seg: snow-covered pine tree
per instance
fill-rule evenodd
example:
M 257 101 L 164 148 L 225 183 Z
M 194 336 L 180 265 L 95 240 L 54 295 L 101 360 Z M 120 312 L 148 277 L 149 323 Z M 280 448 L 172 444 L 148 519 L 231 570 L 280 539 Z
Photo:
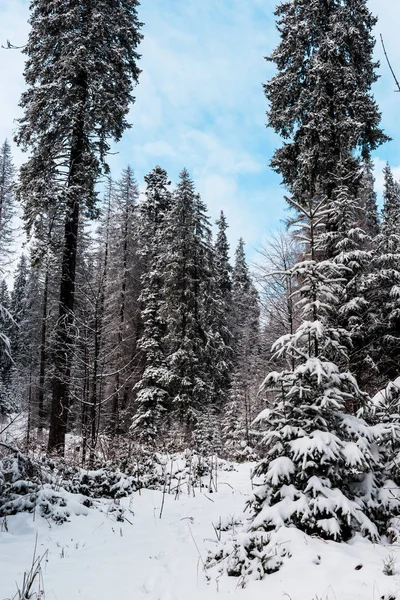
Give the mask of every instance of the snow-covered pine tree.
M 204 254 L 204 240 L 202 234 L 206 223 L 197 223 L 195 218 L 196 212 L 195 208 L 196 198 L 195 186 L 185 168 L 180 174 L 180 180 L 174 193 L 172 206 L 168 215 L 165 238 L 167 254 L 164 259 L 164 285 L 165 301 L 163 307 L 163 317 L 168 328 L 164 339 L 167 355 L 167 366 L 169 370 L 168 388 L 171 397 L 173 416 L 179 422 L 185 442 L 191 444 L 193 431 L 198 423 L 199 416 L 209 401 L 211 393 L 205 358 L 206 333 L 201 319 L 203 299 L 201 292 L 201 285 L 204 278 L 204 260 L 199 264 L 199 249 Z
M 143 273 L 141 278 L 142 288 L 140 297 L 143 332 L 137 346 L 144 355 L 145 365 L 141 378 L 136 385 L 137 394 L 135 402 L 137 406 L 131 429 L 135 437 L 144 443 L 161 446 L 164 440 L 164 434 L 168 428 L 170 416 L 167 411 L 170 407 L 168 389 L 169 376 L 163 341 L 166 331 L 166 324 L 162 314 L 162 308 L 164 301 L 164 256 L 167 251 L 165 244 L 165 229 L 172 202 L 172 195 L 167 172 L 157 165 L 145 178 L 146 186 L 145 199 L 140 205 L 139 226 L 140 254 L 143 265 Z
M 11 295 L 11 302 L 10 307 L 14 322 L 11 335 L 11 348 L 13 359 L 16 364 L 19 362 L 19 355 L 25 350 L 21 347 L 20 332 L 20 324 L 25 319 L 25 315 L 27 291 L 27 286 L 29 270 L 28 262 L 25 254 L 22 254 L 18 262 L 15 272 L 13 289 Z
M 373 330 L 375 321 L 374 308 L 368 297 L 368 287 L 366 283 L 366 277 L 371 267 L 373 239 L 362 227 L 360 220 L 360 215 L 363 211 L 360 195 L 355 193 L 356 186 L 355 182 L 360 179 L 357 171 L 352 173 L 344 166 L 339 164 L 337 168 L 339 173 L 335 188 L 332 193 L 330 201 L 330 207 L 335 216 L 335 230 L 330 232 L 325 236 L 326 246 L 330 248 L 330 253 L 336 263 L 345 267 L 342 274 L 342 279 L 336 290 L 339 300 L 338 310 L 332 313 L 330 317 L 332 326 L 346 329 L 350 335 L 351 345 L 349 352 L 349 368 L 356 377 L 362 390 L 371 389 L 371 384 L 376 375 L 376 370 L 371 351 L 373 340 Z
M 109 431 L 113 434 L 128 430 L 134 410 L 134 386 L 140 377 L 143 369 L 143 360 L 138 348 L 138 340 L 141 335 L 140 308 L 139 295 L 140 297 L 142 267 L 139 252 L 138 223 L 139 211 L 138 206 L 139 190 L 133 169 L 129 166 L 123 170 L 120 178 L 113 187 L 110 200 L 109 247 L 108 272 L 105 303 L 105 312 L 106 343 L 109 349 L 108 358 L 108 368 L 115 374 L 109 384 L 108 394 L 110 398 L 109 415 Z
M 29 304 L 34 300 L 32 290 L 28 290 L 28 281 L 30 273 L 30 268 L 26 256 L 22 254 L 15 269 L 13 288 L 10 297 L 10 312 L 13 319 L 9 333 L 11 354 L 12 358 L 12 366 L 8 388 L 9 397 L 13 399 L 13 405 L 21 407 L 21 399 L 31 397 L 28 392 L 29 382 L 29 371 L 32 364 L 31 355 L 34 348 L 36 353 L 35 340 L 35 336 L 32 330 L 28 331 L 26 320 L 27 318 Z
M 372 270 L 367 281 L 370 303 L 374 306 L 375 324 L 372 334 L 374 345 L 374 357 L 382 384 L 397 377 L 400 371 L 400 212 L 400 184 L 394 179 L 391 167 L 387 164 L 384 170 L 384 202 L 379 234 L 374 239 Z
M 248 445 L 250 441 L 250 425 L 258 410 L 255 404 L 258 389 L 261 382 L 259 365 L 260 353 L 260 310 L 258 293 L 251 278 L 245 255 L 243 239 L 240 239 L 235 252 L 235 260 L 232 275 L 232 325 L 233 369 L 229 401 L 223 422 L 223 428 L 225 444 L 231 453 L 235 453 L 244 441 Z
M 281 39 L 278 46 L 267 59 L 275 64 L 278 72 L 265 86 L 265 93 L 269 102 L 268 123 L 284 140 L 283 146 L 275 151 L 271 165 L 282 176 L 283 182 L 299 205 L 321 192 L 330 200 L 341 176 L 357 171 L 360 160 L 368 159 L 371 151 L 388 139 L 380 128 L 380 114 L 371 93 L 371 86 L 377 79 L 376 71 L 377 65 L 373 60 L 374 39 L 371 32 L 376 20 L 369 11 L 366 0 L 284 0 L 276 9 L 277 24 Z M 331 212 L 329 229 L 335 231 L 337 214 Z
M 226 232 L 228 225 L 226 218 L 222 210 L 219 218 L 216 222 L 218 229 L 214 246 L 214 259 L 213 270 L 216 276 L 212 277 L 213 286 L 215 284 L 214 302 L 218 310 L 212 318 L 211 326 L 216 334 L 218 332 L 219 339 L 216 345 L 221 350 L 219 358 L 220 364 L 218 386 L 220 398 L 218 402 L 221 409 L 228 399 L 228 394 L 231 383 L 231 377 L 233 362 L 233 336 L 232 334 L 233 322 L 232 289 L 232 269 L 229 258 L 229 245 Z
M 384 424 L 386 427 L 386 433 L 382 440 L 380 447 L 381 460 L 383 464 L 382 470 L 384 475 L 385 481 L 381 491 L 381 500 L 392 514 L 392 517 L 387 524 L 387 536 L 391 542 L 398 542 L 400 538 L 399 525 L 399 511 L 400 499 L 398 491 L 400 487 L 400 376 L 394 380 L 388 382 L 382 390 L 378 391 L 372 399 L 373 411 L 372 417 L 375 423 Z
M 13 223 L 12 222 L 15 215 L 14 190 L 14 180 L 15 170 L 13 164 L 10 145 L 6 139 L 0 148 L 0 273 L 11 256 L 14 233 Z
M 108 243 L 107 234 L 100 230 L 97 236 L 89 235 L 85 231 L 81 231 L 78 249 L 78 260 L 76 277 L 75 320 L 80 332 L 75 348 L 71 374 L 71 388 L 74 399 L 70 407 L 70 426 L 81 432 L 82 438 L 82 464 L 86 460 L 87 449 L 89 449 L 89 464 L 92 465 L 96 454 L 96 445 L 103 423 L 104 404 L 103 400 L 104 390 L 105 351 L 104 347 L 105 329 L 104 322 L 108 256 Z
M 375 181 L 373 173 L 374 166 L 371 159 L 367 159 L 363 162 L 362 173 L 357 196 L 359 208 L 357 216 L 357 223 L 359 227 L 364 230 L 371 240 L 379 233 L 379 216 L 377 204 L 377 195 L 374 187 Z
M 44 293 L 43 282 L 39 276 L 38 270 L 30 265 L 27 260 L 26 277 L 23 276 L 25 267 L 22 263 L 22 270 L 16 271 L 14 287 L 11 297 L 11 310 L 15 312 L 15 319 L 18 325 L 17 332 L 13 327 L 12 342 L 12 349 L 14 344 L 11 392 L 14 401 L 19 409 L 26 409 L 28 417 L 26 440 L 29 444 L 32 429 L 44 424 L 43 410 L 41 406 L 40 383 L 41 338 L 42 330 L 41 326 L 43 297 Z M 16 345 L 14 335 L 18 337 Z
M 56 327 L 57 351 L 55 356 L 56 370 L 53 387 L 53 398 L 48 449 L 63 452 L 67 425 L 70 396 L 69 383 L 74 342 L 74 299 L 80 212 L 97 216 L 95 184 L 103 168 L 107 170 L 106 160 L 110 138 L 119 140 L 128 125 L 126 117 L 133 99 L 132 90 L 139 77 L 137 46 L 142 38 L 137 14 L 138 0 L 99 0 L 95 3 L 81 0 L 32 0 L 31 5 L 31 30 L 27 44 L 24 49 L 27 59 L 24 75 L 28 88 L 22 95 L 21 106 L 25 115 L 20 119 L 16 142 L 32 154 L 21 170 L 20 193 L 25 206 L 25 218 L 32 223 L 41 210 L 41 194 L 51 173 L 59 186 L 59 194 L 54 196 L 54 202 L 63 202 L 65 222 L 59 304 L 59 316 Z
M 15 213 L 14 198 L 14 168 L 11 155 L 11 148 L 6 139 L 0 149 L 0 385 L 3 387 L 1 392 L 3 400 L 3 413 L 6 412 L 6 399 L 7 392 L 6 387 L 9 383 L 11 367 L 10 348 L 10 342 L 9 335 L 11 331 L 12 321 L 9 311 L 10 307 L 10 300 L 7 285 L 4 279 L 4 271 L 10 260 L 12 253 L 13 231 L 12 221 Z M 7 407 L 10 406 L 7 399 Z
M 374 446 L 384 431 L 370 426 L 362 419 L 345 413 L 347 405 L 354 402 L 360 408 L 368 399 L 361 393 L 354 377 L 338 365 L 346 361 L 346 346 L 349 338 L 346 332 L 329 326 L 330 313 L 337 309 L 336 285 L 343 273 L 343 267 L 330 260 L 319 260 L 318 256 L 325 243 L 319 232 L 327 221 L 326 198 L 310 201 L 308 208 L 293 201 L 296 210 L 301 214 L 301 240 L 306 241 L 304 259 L 293 267 L 293 273 L 299 280 L 299 287 L 296 292 L 302 313 L 302 322 L 294 333 L 285 335 L 276 342 L 274 347 L 275 353 L 294 359 L 295 367 L 268 374 L 263 386 L 274 395 L 271 406 L 262 412 L 257 420 L 264 429 L 265 456 L 255 469 L 255 474 L 262 482 L 250 504 L 252 511 L 246 534 L 236 542 L 234 552 L 226 558 L 228 570 L 232 574 L 261 579 L 265 573 L 278 569 L 287 550 L 272 552 L 274 532 L 283 527 L 296 527 L 302 531 L 328 539 L 347 540 L 357 531 L 375 540 L 384 529 L 389 516 L 386 505 L 380 504 L 379 491 L 381 469 Z
M 228 305 L 231 297 L 226 287 L 227 281 L 227 251 L 220 254 L 221 246 L 217 249 L 212 243 L 211 230 L 208 224 L 206 213 L 206 207 L 198 195 L 195 204 L 198 221 L 204 220 L 206 227 L 204 231 L 204 247 L 203 251 L 204 271 L 204 278 L 201 288 L 203 299 L 203 306 L 201 315 L 207 338 L 205 350 L 206 370 L 210 379 L 212 393 L 209 400 L 209 404 L 197 428 L 196 437 L 202 450 L 208 454 L 220 452 L 222 439 L 220 428 L 221 415 L 225 410 L 231 382 L 232 362 L 233 356 L 232 345 L 233 339 L 230 320 L 232 307 Z M 217 241 L 222 242 L 221 227 Z
M 65 208 L 61 200 L 57 185 L 53 178 L 54 174 L 48 173 L 49 179 L 43 181 L 43 188 L 40 194 L 40 202 L 43 210 L 38 214 L 34 211 L 32 217 L 25 220 L 25 226 L 30 240 L 30 260 L 32 267 L 30 274 L 32 281 L 29 285 L 39 293 L 40 315 L 38 313 L 35 328 L 39 338 L 37 346 L 38 354 L 37 377 L 37 416 L 36 421 L 40 437 L 44 429 L 49 422 L 51 384 L 54 374 L 53 361 L 54 353 L 52 349 L 53 338 L 52 333 L 55 329 L 57 315 L 59 284 L 61 273 L 61 258 L 64 227 L 63 218 Z M 56 197 L 59 201 L 55 202 Z
M 172 405 L 172 418 L 177 422 L 185 444 L 191 444 L 194 432 L 197 443 L 201 448 L 215 430 L 215 420 L 213 416 L 219 394 L 216 384 L 220 375 L 221 364 L 220 357 L 225 351 L 222 338 L 213 331 L 214 315 L 219 314 L 219 297 L 215 286 L 214 253 L 211 241 L 211 233 L 205 205 L 195 191 L 195 186 L 186 169 L 181 172 L 179 182 L 173 196 L 173 203 L 167 219 L 165 235 L 164 280 L 164 300 L 162 316 L 166 323 L 167 332 L 164 338 L 169 375 L 168 388 Z
M 10 310 L 10 296 L 6 282 L 3 278 L 0 282 L 0 382 L 6 387 L 9 385 L 12 366 L 10 342 L 10 334 L 13 325 Z
M 226 232 L 228 228 L 228 223 L 222 210 L 219 218 L 216 222 L 218 229 L 214 246 L 216 255 L 215 262 L 216 262 L 217 278 L 218 287 L 220 288 L 223 299 L 226 304 L 227 315 L 230 310 L 232 291 L 232 276 L 231 278 L 232 268 L 229 259 L 229 245 Z

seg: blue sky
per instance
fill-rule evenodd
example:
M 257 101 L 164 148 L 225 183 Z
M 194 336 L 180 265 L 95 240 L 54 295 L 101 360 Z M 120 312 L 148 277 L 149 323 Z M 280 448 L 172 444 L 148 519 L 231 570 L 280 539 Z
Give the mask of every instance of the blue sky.
M 273 67 L 262 58 L 271 52 L 278 42 L 273 15 L 276 0 L 143 0 L 139 13 L 144 23 L 140 83 L 135 92 L 137 100 L 130 113 L 133 128 L 125 134 L 110 162 L 115 177 L 128 162 L 135 169 L 140 185 L 145 174 L 158 163 L 167 169 L 172 180 L 176 181 L 180 170 L 185 166 L 190 171 L 214 219 L 223 208 L 230 225 L 230 240 L 233 247 L 241 234 L 247 243 L 250 258 L 254 256 L 254 249 L 267 235 L 281 226 L 280 221 L 285 215 L 284 191 L 280 186 L 280 178 L 267 167 L 274 149 L 280 142 L 276 135 L 265 127 L 267 106 L 261 85 L 273 74 Z M 395 140 L 379 149 L 375 156 L 377 188 L 382 186 L 381 170 L 387 159 L 393 165 L 396 175 L 400 176 L 400 94 L 394 94 L 395 86 L 383 57 L 381 47 L 377 43 L 376 54 L 381 61 L 380 79 L 374 90 L 382 112 L 384 129 Z M 24 58 L 18 51 L 0 50 L 0 140 L 12 136 L 15 118 L 19 115 L 18 100 L 24 85 L 22 74 Z M 400 0 L 369 0 L 370 9 L 380 18 L 376 33 L 383 33 L 392 62 L 400 77 L 400 47 L 397 42 L 400 17 Z M 4 44 L 8 38 L 14 45 L 24 45 L 29 29 L 26 22 L 29 14 L 27 0 L 0 0 L 0 42 Z M 15 163 L 20 164 L 24 157 L 15 149 Z

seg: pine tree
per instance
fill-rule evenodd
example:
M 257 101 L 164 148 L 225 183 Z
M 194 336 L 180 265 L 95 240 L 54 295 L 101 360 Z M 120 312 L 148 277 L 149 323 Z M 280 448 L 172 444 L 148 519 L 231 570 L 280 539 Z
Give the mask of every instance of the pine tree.
M 235 261 L 232 274 L 232 326 L 233 369 L 229 403 L 224 420 L 223 426 L 226 446 L 231 447 L 231 451 L 243 442 L 250 443 L 250 425 L 257 411 L 254 406 L 260 380 L 256 381 L 259 370 L 260 346 L 260 313 L 258 293 L 252 281 L 244 252 L 244 240 L 240 239 L 235 252 Z
M 352 373 L 356 375 L 359 384 L 363 390 L 371 389 L 371 380 L 376 374 L 371 353 L 372 330 L 374 322 L 374 312 L 368 297 L 366 282 L 366 277 L 371 265 L 373 239 L 362 227 L 359 217 L 362 210 L 360 197 L 354 193 L 354 183 L 359 177 L 357 173 L 347 173 L 344 165 L 337 165 L 341 172 L 331 196 L 330 207 L 335 216 L 336 225 L 335 230 L 324 234 L 325 246 L 330 248 L 330 253 L 337 264 L 344 266 L 341 277 L 336 286 L 336 293 L 339 299 L 338 310 L 331 313 L 331 325 L 340 328 L 346 329 L 350 335 L 351 345 L 349 352 L 349 367 Z
M 0 270 L 11 256 L 13 237 L 13 226 L 12 222 L 15 215 L 14 196 L 14 180 L 15 170 L 13 165 L 10 145 L 6 139 L 0 149 Z
M 109 138 L 119 140 L 128 125 L 126 118 L 130 104 L 134 99 L 132 95 L 133 83 L 137 82 L 139 73 L 137 47 L 142 37 L 137 16 L 138 0 L 120 0 L 116 3 L 109 0 L 88 1 L 33 0 L 31 4 L 31 32 L 24 51 L 27 56 L 25 78 L 28 88 L 22 95 L 21 104 L 24 114 L 20 121 L 16 141 L 23 149 L 31 151 L 31 156 L 21 170 L 20 194 L 24 203 L 26 223 L 30 226 L 42 209 L 41 199 L 51 179 L 58 181 L 58 191 L 52 202 L 63 203 L 65 219 L 62 267 L 56 337 L 58 347 L 55 355 L 56 375 L 53 386 L 53 399 L 48 449 L 63 451 L 67 425 L 70 396 L 69 383 L 74 342 L 74 300 L 80 212 L 84 211 L 91 216 L 97 216 L 95 185 L 102 168 L 107 169 L 105 161 L 109 146 Z
M 173 203 L 167 219 L 165 237 L 166 251 L 163 262 L 165 299 L 162 310 L 162 316 L 166 323 L 166 334 L 163 341 L 166 351 L 166 362 L 169 373 L 168 390 L 171 398 L 173 418 L 179 423 L 186 443 L 192 443 L 194 434 L 195 443 L 205 450 L 216 444 L 214 415 L 218 409 L 221 379 L 225 366 L 223 358 L 226 348 L 219 332 L 212 330 L 221 314 L 216 285 L 216 274 L 210 227 L 205 205 L 195 190 L 194 184 L 185 168 L 180 175 L 180 180 L 173 196 Z
M 233 334 L 232 336 L 233 322 L 232 287 L 232 268 L 229 259 L 229 245 L 226 232 L 228 225 L 226 218 L 221 210 L 220 217 L 216 222 L 218 229 L 214 247 L 214 256 L 215 284 L 216 290 L 214 295 L 214 299 L 218 308 L 218 315 L 215 316 L 212 326 L 215 332 L 217 332 L 221 340 L 217 344 L 221 350 L 220 361 L 220 376 L 218 385 L 220 392 L 220 398 L 219 403 L 221 408 L 225 405 L 228 400 L 229 392 L 231 384 L 231 377 L 233 362 Z
M 109 252 L 108 281 L 106 289 L 106 307 L 105 324 L 109 331 L 108 342 L 110 350 L 109 361 L 115 374 L 112 385 L 109 429 L 113 434 L 126 430 L 132 417 L 134 396 L 133 389 L 142 371 L 142 358 L 138 349 L 138 340 L 141 334 L 139 295 L 140 297 L 142 267 L 139 252 L 138 227 L 138 205 L 139 191 L 133 170 L 128 166 L 123 172 L 111 195 L 109 234 Z
M 169 389 L 174 412 L 185 430 L 185 435 L 188 442 L 204 405 L 208 402 L 211 391 L 205 367 L 204 351 L 206 342 L 206 334 L 201 320 L 202 308 L 201 284 L 204 276 L 204 262 L 199 260 L 204 252 L 204 241 L 203 236 L 204 222 L 196 222 L 195 215 L 196 194 L 194 184 L 187 171 L 183 170 L 180 175 L 180 180 L 174 195 L 172 208 L 168 216 L 166 239 L 168 253 L 165 258 L 165 277 L 164 281 L 165 297 L 163 316 L 167 324 L 167 332 L 165 339 L 167 350 L 167 364 L 169 371 Z
M 7 285 L 5 280 L 1 280 L 0 283 L 0 380 L 4 386 L 9 385 L 12 365 L 10 342 L 10 336 L 12 325 L 12 317 L 10 311 L 10 296 Z
M 281 42 L 268 59 L 276 65 L 278 72 L 265 86 L 265 93 L 270 104 L 267 124 L 284 138 L 284 145 L 276 150 L 270 165 L 283 177 L 283 182 L 298 203 L 307 205 L 309 199 L 322 192 L 330 200 L 340 177 L 357 171 L 361 160 L 368 160 L 371 151 L 388 139 L 379 127 L 380 113 L 370 92 L 372 84 L 377 80 L 376 67 L 372 57 L 374 42 L 372 29 L 376 22 L 367 7 L 367 0 L 297 0 L 289 1 L 285 0 L 275 10 Z M 326 226 L 335 232 L 337 214 L 331 213 L 331 222 Z
M 389 512 L 388 505 L 380 501 L 381 465 L 374 446 L 380 441 L 384 428 L 371 427 L 362 419 L 346 414 L 346 408 L 353 403 L 367 411 L 368 399 L 361 392 L 354 377 L 340 366 L 346 359 L 348 336 L 345 331 L 330 326 L 330 312 L 337 310 L 336 283 L 344 268 L 330 260 L 319 260 L 318 255 L 325 242 L 318 232 L 319 225 L 327 220 L 326 199 L 322 198 L 317 206 L 312 200 L 307 208 L 296 203 L 294 208 L 301 214 L 301 239 L 308 230 L 304 259 L 293 267 L 293 274 L 299 279 L 298 300 L 302 313 L 302 322 L 293 334 L 287 334 L 275 342 L 274 350 L 280 355 L 284 355 L 295 361 L 295 368 L 286 368 L 279 372 L 270 372 L 263 386 L 273 394 L 272 405 L 259 415 L 258 422 L 263 426 L 265 454 L 254 473 L 264 481 L 251 502 L 252 512 L 243 548 L 238 541 L 235 550 L 227 560 L 230 573 L 261 578 L 266 573 L 277 569 L 282 563 L 285 552 L 273 554 L 269 543 L 273 544 L 273 532 L 284 526 L 294 526 L 309 534 L 339 541 L 349 539 L 357 530 L 374 540 L 385 530 Z
M 216 222 L 218 229 L 215 243 L 216 261 L 216 265 L 218 281 L 218 286 L 221 291 L 223 298 L 223 300 L 226 304 L 226 311 L 228 312 L 231 304 L 232 288 L 231 274 L 232 270 L 229 260 L 229 244 L 227 238 L 226 231 L 228 228 L 227 220 L 223 212 L 221 210 L 220 217 Z
M 169 188 L 170 184 L 166 171 L 157 166 L 145 177 L 146 187 L 146 198 L 140 206 L 140 223 L 139 227 L 140 255 L 143 263 L 142 288 L 140 297 L 143 332 L 138 344 L 145 357 L 145 366 L 141 379 L 136 385 L 137 392 L 136 401 L 137 409 L 132 425 L 132 430 L 143 442 L 160 444 L 168 425 L 169 417 L 167 413 L 169 408 L 168 379 L 169 372 L 167 366 L 163 340 L 166 334 L 166 325 L 162 313 L 164 298 L 164 282 L 163 259 L 165 251 L 165 228 L 172 201 L 172 195 Z
M 379 234 L 375 237 L 372 268 L 367 281 L 370 303 L 374 310 L 375 323 L 371 335 L 374 346 L 373 354 L 382 384 L 397 377 L 399 373 L 400 363 L 400 257 L 400 184 L 394 180 L 391 169 L 388 164 L 384 169 L 384 204 L 382 214 L 382 221 Z
M 29 268 L 28 262 L 26 257 L 23 253 L 19 260 L 14 276 L 14 283 L 11 298 L 10 310 L 14 320 L 11 338 L 11 350 L 14 361 L 18 364 L 21 352 L 24 350 L 21 346 L 20 331 L 20 324 L 25 318 L 25 314 Z
M 371 240 L 379 233 L 379 215 L 377 205 L 377 195 L 374 188 L 375 180 L 373 174 L 373 163 L 369 158 L 363 162 L 362 174 L 358 192 L 358 201 L 359 207 L 357 223 L 365 232 Z

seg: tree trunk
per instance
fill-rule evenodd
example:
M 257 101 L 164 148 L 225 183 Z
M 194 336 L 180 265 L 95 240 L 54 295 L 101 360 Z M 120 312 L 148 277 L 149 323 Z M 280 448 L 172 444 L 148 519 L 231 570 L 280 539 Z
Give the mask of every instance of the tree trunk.
M 67 198 L 61 276 L 59 308 L 59 316 L 55 329 L 55 374 L 53 382 L 53 389 L 48 450 L 64 455 L 70 400 L 70 379 L 75 337 L 73 329 L 74 323 L 74 304 L 76 272 L 77 247 L 79 227 L 80 205 L 80 191 L 83 183 L 82 177 L 83 156 L 87 141 L 84 129 L 84 110 L 87 93 L 87 82 L 85 73 L 80 75 L 81 100 L 81 113 L 77 119 L 73 132 L 70 156 L 70 166 L 66 192 Z
M 46 269 L 43 298 L 41 329 L 41 339 L 39 357 L 40 355 L 38 400 L 38 435 L 41 436 L 43 432 L 45 415 L 44 414 L 44 402 L 45 380 L 46 362 L 47 358 L 46 353 L 47 331 L 47 315 L 48 297 L 49 275 L 49 270 L 47 265 Z

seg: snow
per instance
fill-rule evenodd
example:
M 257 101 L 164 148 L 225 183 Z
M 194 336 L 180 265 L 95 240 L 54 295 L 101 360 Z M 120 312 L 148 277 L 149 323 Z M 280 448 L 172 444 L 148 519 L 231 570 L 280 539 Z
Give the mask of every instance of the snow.
M 290 479 L 290 475 L 295 472 L 295 467 L 291 459 L 287 457 L 283 456 L 271 461 L 268 471 L 266 475 L 266 481 L 270 482 L 274 485 L 278 485 L 280 481 L 286 479 Z
M 372 399 L 372 403 L 375 407 L 384 406 L 387 401 L 391 391 L 396 391 L 400 392 L 400 377 L 397 377 L 393 382 L 389 382 L 388 386 L 382 390 L 378 391 Z
M 216 550 L 218 536 L 224 538 L 237 533 L 244 537 L 241 521 L 245 524 L 247 513 L 243 514 L 246 501 L 252 493 L 250 475 L 252 464 L 241 464 L 233 471 L 219 472 L 218 492 L 210 494 L 206 486 L 201 493 L 197 487 L 194 495 L 165 495 L 161 519 L 160 512 L 163 501 L 163 492 L 143 490 L 121 500 L 121 505 L 126 508 L 129 521 L 117 522 L 112 510 L 113 502 L 104 500 L 98 503 L 98 508 L 89 508 L 77 517 L 73 512 L 82 512 L 82 505 L 68 495 L 68 508 L 71 512 L 70 521 L 60 526 L 27 512 L 7 518 L 7 529 L 0 521 L 0 599 L 12 598 L 25 570 L 30 567 L 37 534 L 37 555 L 48 554 L 43 563 L 43 577 L 46 600 L 125 600 L 129 598 L 140 600 L 221 600 L 234 597 L 244 600 L 289 600 L 376 600 L 400 597 L 400 547 L 374 544 L 357 535 L 350 543 L 327 542 L 315 537 L 310 537 L 294 528 L 282 527 L 270 537 L 277 550 L 271 558 L 271 563 L 279 565 L 283 554 L 290 551 L 291 558 L 285 558 L 279 571 L 268 575 L 261 581 L 252 581 L 242 590 L 240 579 L 220 574 L 217 566 L 204 572 L 203 565 L 209 551 Z M 395 576 L 384 575 L 384 564 L 393 555 L 394 561 Z M 334 531 L 336 524 L 332 519 L 322 525 Z

